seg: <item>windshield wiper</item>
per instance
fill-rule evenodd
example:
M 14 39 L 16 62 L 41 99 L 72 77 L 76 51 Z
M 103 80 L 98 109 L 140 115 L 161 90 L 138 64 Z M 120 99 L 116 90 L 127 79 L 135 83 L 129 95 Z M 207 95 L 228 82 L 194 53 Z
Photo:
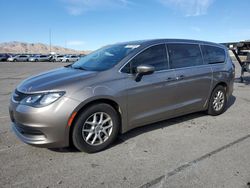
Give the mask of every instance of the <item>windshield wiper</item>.
M 73 64 L 70 64 L 63 67 L 70 68 L 81 70 L 86 70 L 88 69 L 78 66 L 73 66 Z
M 70 66 L 74 69 L 85 70 L 87 70 L 85 68 L 81 67 L 76 67 Z
M 68 67 L 72 68 L 72 64 L 70 64 L 63 67 L 70 68 Z
M 74 64 L 70 64 L 63 67 L 70 68 L 81 70 L 87 70 L 85 68 L 78 66 L 79 67 L 75 67 L 71 66 Z

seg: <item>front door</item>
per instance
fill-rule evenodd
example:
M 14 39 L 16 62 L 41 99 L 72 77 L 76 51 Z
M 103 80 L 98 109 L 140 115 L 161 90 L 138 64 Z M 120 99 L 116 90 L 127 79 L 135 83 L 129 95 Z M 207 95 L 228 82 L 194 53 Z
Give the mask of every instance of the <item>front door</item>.
M 172 83 L 175 79 L 175 72 L 168 69 L 168 65 L 166 49 L 165 44 L 160 44 L 148 48 L 142 52 L 130 61 L 130 66 L 132 70 L 132 75 L 128 77 L 126 81 L 128 88 L 128 105 L 127 107 L 128 111 L 128 115 L 129 125 L 135 127 L 146 124 L 161 120 L 166 118 L 167 113 L 171 108 L 173 104 L 173 99 L 174 95 L 171 91 Z M 151 65 L 155 67 L 155 72 L 152 74 L 143 76 L 141 81 L 137 82 L 135 80 L 136 67 L 140 65 Z

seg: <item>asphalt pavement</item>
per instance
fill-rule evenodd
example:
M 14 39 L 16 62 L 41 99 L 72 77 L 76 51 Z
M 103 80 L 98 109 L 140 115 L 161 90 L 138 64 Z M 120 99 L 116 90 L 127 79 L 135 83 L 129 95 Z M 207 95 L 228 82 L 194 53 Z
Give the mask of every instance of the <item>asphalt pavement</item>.
M 215 187 L 238 188 L 242 187 L 249 188 L 250 176 L 250 74 L 246 74 L 246 83 L 240 83 L 238 78 L 240 70 L 238 64 L 233 96 L 229 100 L 228 109 L 224 114 L 214 117 L 202 113 L 196 113 L 138 128 L 120 136 L 116 142 L 107 150 L 94 154 L 81 153 L 71 148 L 52 149 L 38 148 L 22 143 L 13 133 L 10 127 L 10 120 L 8 114 L 8 107 L 10 95 L 20 81 L 37 73 L 66 65 L 61 63 L 26 63 L 22 62 L 12 63 L 1 63 L 0 68 L 0 187 L 112 187 L 116 188 L 125 187 Z

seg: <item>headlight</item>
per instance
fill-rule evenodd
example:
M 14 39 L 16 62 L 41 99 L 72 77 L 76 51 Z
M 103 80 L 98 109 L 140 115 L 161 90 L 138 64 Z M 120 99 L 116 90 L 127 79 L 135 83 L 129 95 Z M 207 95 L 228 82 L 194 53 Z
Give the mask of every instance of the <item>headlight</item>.
M 43 107 L 48 105 L 54 102 L 60 98 L 66 93 L 64 92 L 53 92 L 51 93 L 47 93 L 33 94 L 28 96 L 21 101 L 21 104 L 36 107 Z

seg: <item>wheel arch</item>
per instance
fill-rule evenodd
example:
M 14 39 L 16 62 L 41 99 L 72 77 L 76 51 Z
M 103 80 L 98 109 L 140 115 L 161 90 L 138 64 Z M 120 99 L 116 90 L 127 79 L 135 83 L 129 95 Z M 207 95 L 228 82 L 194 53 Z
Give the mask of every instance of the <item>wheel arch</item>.
M 224 87 L 226 90 L 227 98 L 228 96 L 228 84 L 226 82 L 222 81 L 221 81 L 219 82 L 218 82 L 212 86 L 211 90 L 206 101 L 205 105 L 204 105 L 207 110 L 209 103 L 209 102 L 213 92 L 217 86 L 218 87 L 220 85 Z
M 69 144 L 72 145 L 72 134 L 75 124 L 75 123 L 82 112 L 89 107 L 95 104 L 97 104 L 104 103 L 109 105 L 114 108 L 117 112 L 119 117 L 120 122 L 119 133 L 121 133 L 122 129 L 122 112 L 119 104 L 115 101 L 111 99 L 106 98 L 103 98 L 99 99 L 95 99 L 86 103 L 84 103 L 84 102 L 79 105 L 78 106 L 72 113 L 71 118 L 75 112 L 76 115 L 73 118 L 73 119 L 70 126 L 69 124 Z
M 211 93 L 215 90 L 214 89 L 220 85 L 224 87 L 226 91 L 227 95 L 228 93 L 228 84 L 226 82 L 222 81 L 221 81 L 217 83 L 216 84 L 213 88 L 212 92 Z
M 226 110 L 226 106 L 227 104 L 224 105 L 223 109 L 224 110 L 219 113 L 216 113 L 212 110 L 210 105 L 211 103 L 212 97 L 215 90 L 218 86 L 222 86 L 225 90 L 226 97 L 225 95 L 226 100 L 225 98 L 226 103 L 227 103 L 229 95 L 229 87 L 227 83 L 223 81 L 219 81 L 221 82 L 216 83 L 213 87 L 209 96 L 209 98 L 207 102 L 206 109 L 206 113 L 213 116 L 218 115 L 219 115 L 225 111 Z

